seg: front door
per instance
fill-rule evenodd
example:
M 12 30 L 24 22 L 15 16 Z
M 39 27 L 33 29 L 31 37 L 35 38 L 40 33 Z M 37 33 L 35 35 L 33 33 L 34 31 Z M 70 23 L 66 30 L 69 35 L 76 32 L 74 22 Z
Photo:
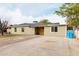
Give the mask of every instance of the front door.
M 35 35 L 44 35 L 44 27 L 35 27 Z

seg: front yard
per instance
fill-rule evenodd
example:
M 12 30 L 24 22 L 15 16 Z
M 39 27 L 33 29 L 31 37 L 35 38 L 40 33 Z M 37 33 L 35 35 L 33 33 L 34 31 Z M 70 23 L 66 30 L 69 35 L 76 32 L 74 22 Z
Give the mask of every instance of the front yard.
M 1 36 L 0 34 L 0 48 L 1 46 L 5 46 L 5 45 L 14 43 L 22 41 L 27 40 L 31 38 L 32 38 L 36 37 L 32 35 L 26 35 L 14 34 L 9 34 L 11 35 L 7 35 Z
M 1 55 L 5 56 L 3 55 L 11 56 L 31 56 L 29 55 L 34 56 L 67 56 L 72 55 L 70 56 L 75 55 L 79 55 L 79 47 L 77 46 L 79 42 L 75 39 L 68 40 L 68 39 L 64 37 L 60 37 L 48 36 L 40 36 L 26 35 L 12 35 L 10 36 L 5 36 L 0 38 L 0 55 Z M 71 47 L 72 48 L 69 48 L 69 44 Z
M 15 37 L 21 36 L 25 36 L 26 35 L 18 34 L 4 34 L 3 37 L 0 33 L 0 38 L 4 38 Z
M 4 44 L 4 45 L 5 46 L 1 45 L 3 47 L 0 47 L 0 55 L 12 55 L 16 56 L 17 55 L 22 55 L 20 56 L 24 55 L 23 56 L 27 55 L 31 56 L 29 55 L 33 56 L 31 55 L 42 56 L 47 56 L 45 55 L 49 56 L 47 55 L 52 56 L 57 55 L 55 56 L 59 55 L 57 56 L 64 55 L 70 55 L 69 52 L 67 45 L 67 42 L 64 41 L 64 37 L 60 37 L 46 36 L 34 36 L 27 38 L 27 36 L 23 36 L 25 37 L 22 36 L 20 37 L 19 37 L 14 40 L 10 40 L 10 42 L 8 39 L 8 43 L 5 44 L 5 41 Z M 23 38 L 20 40 L 16 42 L 18 43 L 15 43 L 17 39 L 18 40 L 18 38 Z M 1 44 L 2 44 L 3 44 L 2 42 Z

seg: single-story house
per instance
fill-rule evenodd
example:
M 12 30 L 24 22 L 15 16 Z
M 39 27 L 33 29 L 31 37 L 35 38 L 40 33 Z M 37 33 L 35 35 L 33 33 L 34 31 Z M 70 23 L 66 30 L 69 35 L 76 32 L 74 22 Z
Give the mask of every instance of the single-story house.
M 7 32 L 10 32 L 12 34 L 21 34 L 34 35 L 44 35 L 57 36 L 66 36 L 67 26 L 68 25 L 61 25 L 58 23 L 50 23 L 46 24 L 38 23 L 24 23 L 26 24 L 13 25 L 8 28 L 10 29 L 7 29 Z

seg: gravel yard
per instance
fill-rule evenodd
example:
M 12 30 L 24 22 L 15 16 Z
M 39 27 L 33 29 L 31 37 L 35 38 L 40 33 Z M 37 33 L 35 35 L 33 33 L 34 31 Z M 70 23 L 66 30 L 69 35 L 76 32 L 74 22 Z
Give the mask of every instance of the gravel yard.
M 25 36 L 24 34 L 24 36 L 20 35 L 21 36 L 17 35 L 16 36 L 12 36 L 10 37 L 4 36 L 0 37 L 0 47 L 3 46 L 10 44 L 16 43 L 21 41 L 25 41 L 35 37 L 39 37 L 38 36 L 28 35 Z
M 5 40 L 0 40 L 0 55 L 5 56 L 66 56 L 75 55 L 79 55 L 79 47 L 77 45 L 78 42 L 74 39 L 73 39 L 69 41 L 65 38 L 63 37 L 59 37 L 45 36 L 22 36 L 14 38 L 14 40 L 9 40 L 11 41 L 7 40 L 9 41 Z M 71 48 L 68 48 L 68 43 L 71 42 L 71 46 L 70 44 Z

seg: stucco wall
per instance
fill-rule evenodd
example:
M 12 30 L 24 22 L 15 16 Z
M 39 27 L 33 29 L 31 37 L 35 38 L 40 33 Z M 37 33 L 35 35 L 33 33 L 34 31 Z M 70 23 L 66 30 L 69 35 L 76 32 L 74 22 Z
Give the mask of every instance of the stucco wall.
M 19 27 L 17 27 L 17 32 L 14 32 L 14 28 L 11 28 L 11 33 L 14 34 L 23 34 L 34 35 L 35 31 L 34 33 L 34 28 L 27 27 L 22 27 L 23 28 L 24 28 L 24 32 L 21 31 L 21 27 Z
M 57 36 L 66 36 L 66 32 L 67 28 L 66 26 L 58 26 L 58 32 L 51 32 L 51 27 L 44 27 L 44 35 Z
M 66 26 L 58 26 L 58 32 L 51 32 L 51 27 L 44 27 L 44 35 L 55 36 L 66 36 L 66 32 L 67 28 Z M 11 34 L 26 34 L 31 35 L 35 35 L 35 28 L 28 27 L 24 27 L 24 32 L 21 32 L 21 28 L 23 27 L 17 27 L 17 32 L 14 32 L 14 28 L 8 29 L 8 32 L 11 32 Z

